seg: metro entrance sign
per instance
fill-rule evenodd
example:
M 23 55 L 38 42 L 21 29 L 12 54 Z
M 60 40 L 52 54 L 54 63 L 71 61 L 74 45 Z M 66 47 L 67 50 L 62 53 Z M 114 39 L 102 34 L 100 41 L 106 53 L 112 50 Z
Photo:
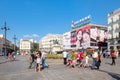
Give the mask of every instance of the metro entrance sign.
M 72 21 L 71 27 L 73 28 L 71 29 L 75 29 L 88 24 L 91 22 L 91 16 L 90 15 L 77 21 L 76 22 Z

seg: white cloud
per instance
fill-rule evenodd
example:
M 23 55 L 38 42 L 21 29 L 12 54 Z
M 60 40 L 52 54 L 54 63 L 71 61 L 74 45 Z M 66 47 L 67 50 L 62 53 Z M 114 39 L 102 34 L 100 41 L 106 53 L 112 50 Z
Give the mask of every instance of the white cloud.
M 40 36 L 36 34 L 32 34 L 32 37 L 37 38 L 35 37 L 39 37 Z
M 40 36 L 36 34 L 28 35 L 29 34 L 25 35 L 24 34 L 23 38 L 38 38 Z
M 32 36 L 28 35 L 24 35 L 23 37 L 26 38 L 30 38 Z

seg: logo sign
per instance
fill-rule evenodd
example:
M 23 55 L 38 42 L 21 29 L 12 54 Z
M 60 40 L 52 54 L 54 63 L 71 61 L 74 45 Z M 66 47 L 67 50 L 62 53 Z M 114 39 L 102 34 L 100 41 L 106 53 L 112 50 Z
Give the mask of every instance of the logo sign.
M 76 22 L 72 21 L 71 27 L 73 28 L 71 29 L 75 29 L 85 25 L 90 23 L 91 21 L 91 16 L 90 15 L 77 21 Z

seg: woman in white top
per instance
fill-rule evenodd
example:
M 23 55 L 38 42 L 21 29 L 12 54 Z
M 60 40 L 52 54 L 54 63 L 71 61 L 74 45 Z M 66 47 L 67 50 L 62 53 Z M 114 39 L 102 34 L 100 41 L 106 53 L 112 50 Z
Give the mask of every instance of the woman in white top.
M 36 60 L 37 64 L 37 70 L 35 71 L 39 71 L 37 72 L 41 71 L 41 52 L 39 51 L 36 56 L 37 56 L 37 62 Z

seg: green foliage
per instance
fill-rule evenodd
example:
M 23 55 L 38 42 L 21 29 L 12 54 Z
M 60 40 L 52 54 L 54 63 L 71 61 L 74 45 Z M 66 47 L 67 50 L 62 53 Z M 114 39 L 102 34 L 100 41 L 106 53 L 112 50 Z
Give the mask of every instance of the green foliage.
M 50 59 L 63 59 L 63 56 L 62 55 L 54 54 L 47 54 L 47 58 Z
M 33 49 L 32 47 L 31 52 L 37 52 L 38 50 L 34 48 Z

